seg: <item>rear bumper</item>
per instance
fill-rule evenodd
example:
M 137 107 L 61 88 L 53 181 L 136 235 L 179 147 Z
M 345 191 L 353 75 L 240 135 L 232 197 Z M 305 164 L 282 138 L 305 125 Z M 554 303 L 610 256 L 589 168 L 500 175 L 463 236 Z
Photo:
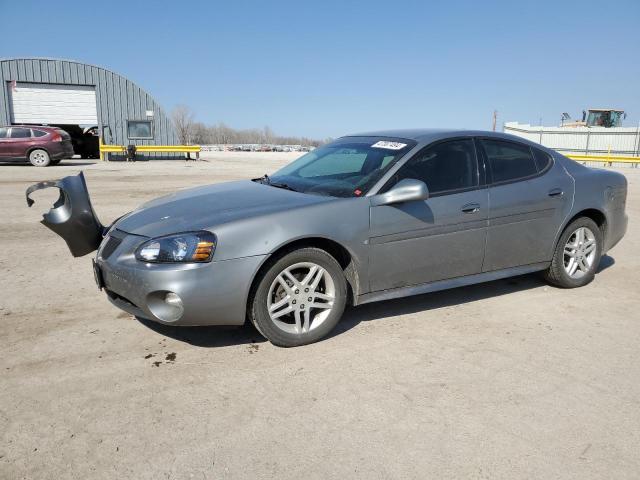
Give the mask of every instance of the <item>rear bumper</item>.
M 610 249 L 617 245 L 626 233 L 628 226 L 628 217 L 625 212 L 618 212 L 618 213 L 611 222 L 610 228 L 608 230 L 605 240 L 605 247 L 603 253 L 607 253 Z
M 255 256 L 202 264 L 148 264 L 136 260 L 133 253 L 136 247 L 147 238 L 128 234 L 107 260 L 102 257 L 100 248 L 96 262 L 100 268 L 108 297 L 112 304 L 133 315 L 164 324 L 192 326 L 197 325 L 240 325 L 245 323 L 247 300 L 251 283 L 256 272 L 264 260 L 266 256 Z M 164 301 L 168 293 L 177 294 L 182 303 L 181 311 L 176 311 Z
M 50 148 L 50 155 L 51 159 L 55 160 L 73 157 L 74 153 L 73 147 L 71 143 L 64 141 L 60 143 L 58 148 L 54 147 Z

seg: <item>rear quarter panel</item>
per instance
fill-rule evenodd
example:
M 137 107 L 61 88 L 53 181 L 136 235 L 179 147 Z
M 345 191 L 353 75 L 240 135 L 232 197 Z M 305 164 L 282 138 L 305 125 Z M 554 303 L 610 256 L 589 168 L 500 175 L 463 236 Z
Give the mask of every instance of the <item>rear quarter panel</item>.
M 626 212 L 627 180 L 623 174 L 609 170 L 586 167 L 571 160 L 563 157 L 568 170 L 575 180 L 575 187 L 574 204 L 570 218 L 585 210 L 594 209 L 603 213 L 606 220 L 604 231 L 604 245 L 603 252 L 607 251 L 617 243 L 626 232 L 627 220 Z

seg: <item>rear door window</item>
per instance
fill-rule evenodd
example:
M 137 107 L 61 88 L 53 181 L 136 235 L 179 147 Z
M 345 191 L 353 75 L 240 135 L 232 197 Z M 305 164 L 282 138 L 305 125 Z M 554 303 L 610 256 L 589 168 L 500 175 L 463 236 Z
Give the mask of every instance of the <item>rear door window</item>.
M 529 147 L 518 143 L 489 139 L 481 139 L 481 144 L 483 148 L 490 165 L 493 183 L 497 183 L 513 181 L 526 178 L 538 174 L 537 166 Z
M 534 156 L 537 166 L 539 172 L 545 171 L 551 165 L 552 161 L 552 157 L 545 152 L 541 150 L 536 148 L 532 148 Z
M 31 130 L 27 128 L 20 128 L 12 127 L 10 133 L 10 138 L 30 138 L 31 136 Z
M 7 137 L 8 133 L 8 128 L 4 127 L 0 127 L 0 139 L 5 138 Z

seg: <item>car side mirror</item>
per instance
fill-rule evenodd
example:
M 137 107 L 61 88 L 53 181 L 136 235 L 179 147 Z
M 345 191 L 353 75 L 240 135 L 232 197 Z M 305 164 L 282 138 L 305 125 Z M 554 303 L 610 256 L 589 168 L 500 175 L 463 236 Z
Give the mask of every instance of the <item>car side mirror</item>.
M 388 205 L 412 201 L 425 200 L 429 198 L 429 193 L 427 185 L 422 181 L 414 179 L 404 179 L 400 181 L 387 192 L 371 197 L 371 206 L 377 206 Z

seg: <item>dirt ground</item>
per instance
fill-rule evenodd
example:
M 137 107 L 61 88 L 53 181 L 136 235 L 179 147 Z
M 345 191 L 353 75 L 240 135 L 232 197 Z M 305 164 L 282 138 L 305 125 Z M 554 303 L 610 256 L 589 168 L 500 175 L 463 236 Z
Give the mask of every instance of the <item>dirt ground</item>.
M 595 282 L 578 290 L 561 290 L 547 286 L 534 275 L 350 309 L 332 337 L 308 347 L 281 349 L 269 345 L 251 328 L 172 328 L 142 323 L 111 306 L 93 282 L 90 257 L 71 258 L 62 240 L 37 222 L 56 194 L 47 191 L 35 193 L 36 205 L 29 210 L 24 199 L 24 188 L 37 181 L 58 178 L 84 170 L 96 212 L 106 224 L 146 200 L 185 187 L 262 175 L 293 159 L 297 154 L 209 154 L 206 162 L 99 163 L 74 160 L 49 169 L 0 164 L 0 479 L 160 479 L 267 478 L 289 479 L 396 478 L 473 479 L 504 478 L 574 479 L 639 478 L 640 466 L 640 272 L 640 194 L 640 169 L 620 169 L 629 178 L 629 231 L 623 241 L 604 258 Z

